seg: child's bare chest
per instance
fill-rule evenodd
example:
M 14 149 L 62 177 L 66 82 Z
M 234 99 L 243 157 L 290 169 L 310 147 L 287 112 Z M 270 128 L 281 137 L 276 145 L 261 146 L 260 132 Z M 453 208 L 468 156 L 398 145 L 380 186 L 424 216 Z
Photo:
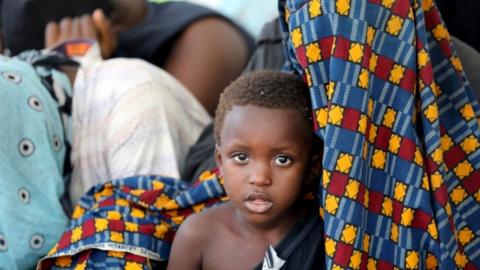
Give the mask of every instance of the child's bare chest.
M 261 239 L 255 239 L 255 237 L 242 237 L 238 235 L 234 235 L 227 233 L 223 233 L 212 236 L 212 241 L 207 244 L 202 257 L 202 268 L 205 270 L 225 269 L 234 270 L 252 270 L 263 261 L 268 244 L 263 242 Z

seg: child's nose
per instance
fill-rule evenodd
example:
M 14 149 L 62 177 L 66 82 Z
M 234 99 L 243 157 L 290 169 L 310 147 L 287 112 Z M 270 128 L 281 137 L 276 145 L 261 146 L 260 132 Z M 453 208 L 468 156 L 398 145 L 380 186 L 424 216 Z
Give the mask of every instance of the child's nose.
M 268 166 L 262 165 L 257 164 L 252 170 L 252 172 L 249 177 L 249 183 L 253 185 L 262 186 L 268 186 L 272 184 L 272 181 L 270 173 Z

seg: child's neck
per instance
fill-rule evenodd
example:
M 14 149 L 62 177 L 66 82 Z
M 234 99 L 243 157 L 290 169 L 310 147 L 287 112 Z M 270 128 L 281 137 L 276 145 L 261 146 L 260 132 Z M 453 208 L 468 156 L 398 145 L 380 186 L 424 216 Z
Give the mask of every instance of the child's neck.
M 233 223 L 237 225 L 237 231 L 243 236 L 247 238 L 252 237 L 261 238 L 267 244 L 269 244 L 275 247 L 290 231 L 295 224 L 299 219 L 305 212 L 305 209 L 301 207 L 301 203 L 295 203 L 290 209 L 289 211 L 277 219 L 270 222 L 261 224 L 257 223 L 252 223 L 243 218 L 239 212 L 234 208 L 233 217 Z

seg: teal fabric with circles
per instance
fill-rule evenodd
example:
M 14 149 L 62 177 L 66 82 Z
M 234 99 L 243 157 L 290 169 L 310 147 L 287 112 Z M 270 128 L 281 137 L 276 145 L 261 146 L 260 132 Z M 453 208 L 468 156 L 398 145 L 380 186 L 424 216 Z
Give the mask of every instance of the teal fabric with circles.
M 64 193 L 64 178 L 63 174 L 66 151 L 63 125 L 58 109 L 58 105 L 41 79 L 32 66 L 21 61 L 4 57 L 0 57 L 0 130 L 0 269 L 33 269 L 39 259 L 47 253 L 58 240 L 68 224 L 68 219 L 64 212 L 59 199 Z M 63 78 L 62 83 L 69 82 Z

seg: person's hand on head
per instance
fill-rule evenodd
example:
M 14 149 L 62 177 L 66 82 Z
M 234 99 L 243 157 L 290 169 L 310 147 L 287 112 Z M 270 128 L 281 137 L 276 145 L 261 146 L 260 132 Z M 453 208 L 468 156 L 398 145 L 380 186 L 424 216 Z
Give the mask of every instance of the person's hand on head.
M 68 17 L 62 19 L 59 23 L 55 22 L 49 22 L 45 29 L 45 47 L 50 48 L 54 47 L 61 43 L 71 40 L 80 39 L 92 39 L 97 40 L 97 35 L 96 31 L 95 26 L 92 19 L 90 15 L 85 15 L 81 17 L 72 18 Z
M 80 17 L 71 18 L 67 17 L 62 19 L 59 23 L 55 22 L 49 22 L 45 29 L 45 48 L 52 48 L 62 43 L 70 40 L 87 39 L 96 40 L 99 44 L 103 58 L 107 58 L 111 56 L 117 45 L 117 40 L 109 21 L 101 10 L 97 8 L 92 15 L 84 15 Z
M 103 58 L 108 58 L 112 55 L 118 44 L 118 41 L 116 36 L 116 32 L 114 30 L 110 21 L 101 9 L 96 9 L 93 13 L 92 17 L 94 25 L 98 35 L 98 42 L 99 42 Z

